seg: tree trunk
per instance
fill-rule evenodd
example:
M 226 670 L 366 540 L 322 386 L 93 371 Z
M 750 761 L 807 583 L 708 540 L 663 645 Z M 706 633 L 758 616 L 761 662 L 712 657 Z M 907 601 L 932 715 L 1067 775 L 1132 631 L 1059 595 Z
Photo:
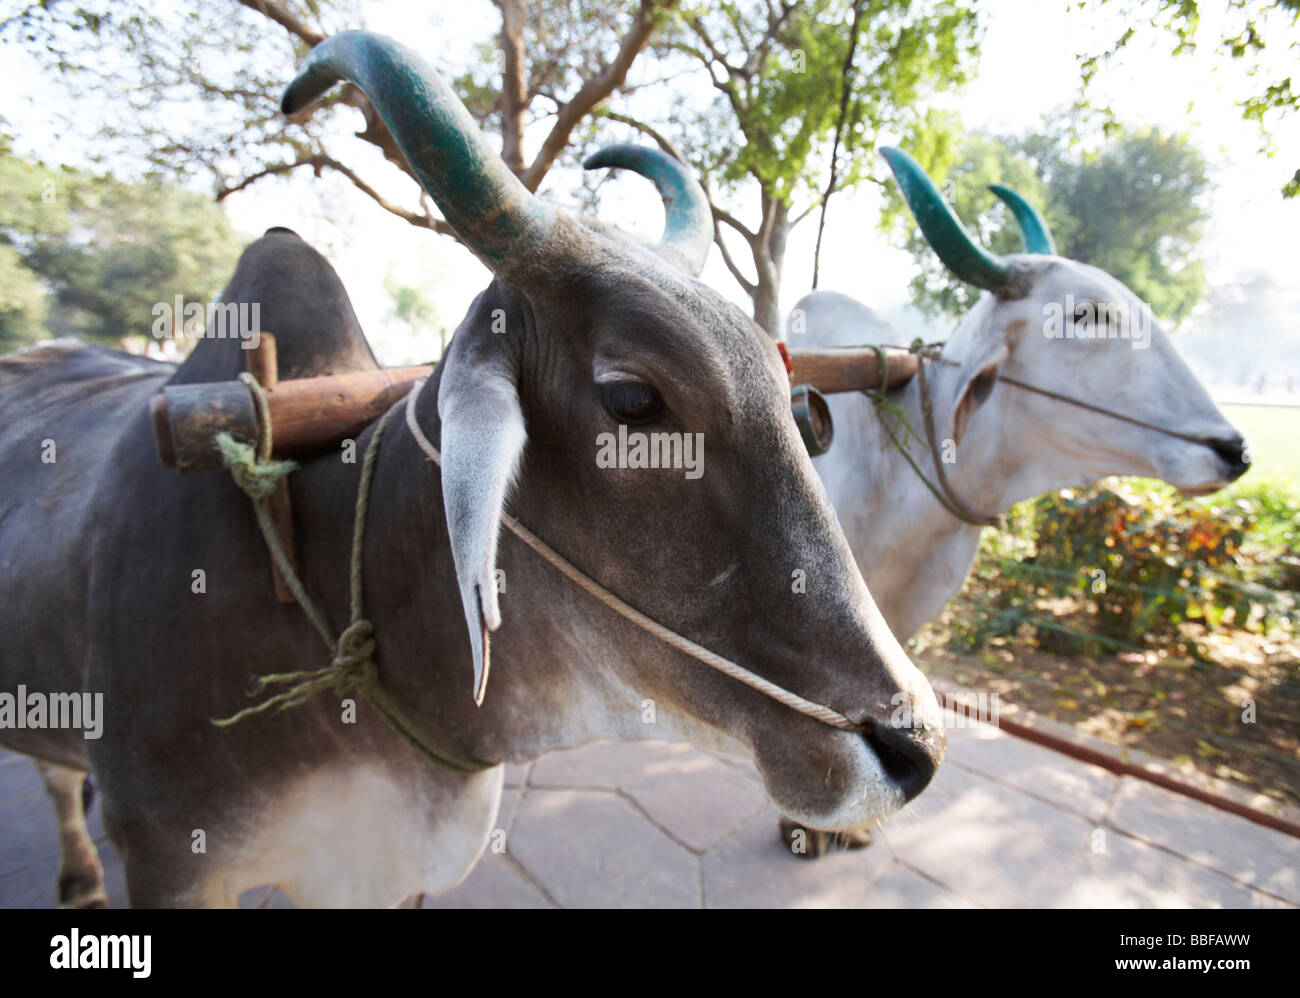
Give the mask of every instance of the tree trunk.
M 499 4 L 502 16 L 501 44 L 502 66 L 500 105 L 502 121 L 502 157 L 508 167 L 518 175 L 523 173 L 525 167 L 523 154 L 524 112 L 527 102 L 523 65 L 525 5 L 524 0 L 500 0 Z
M 754 319 L 771 337 L 778 338 L 781 332 L 782 318 L 780 306 L 780 286 L 789 227 L 789 206 L 779 200 L 772 203 L 764 193 L 764 222 L 753 245 L 753 254 L 757 281 L 751 293 Z

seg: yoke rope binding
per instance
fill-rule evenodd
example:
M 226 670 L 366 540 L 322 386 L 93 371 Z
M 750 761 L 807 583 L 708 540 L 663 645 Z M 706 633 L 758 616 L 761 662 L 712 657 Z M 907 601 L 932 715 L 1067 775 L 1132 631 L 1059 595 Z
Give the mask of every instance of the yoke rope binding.
M 372 623 L 362 615 L 361 569 L 367 504 L 374 463 L 386 424 L 399 404 L 406 406 L 405 423 L 422 452 L 440 468 L 441 456 L 415 419 L 415 404 L 428 379 L 419 379 L 408 394 L 382 416 L 365 451 L 356 505 L 352 551 L 351 592 L 352 623 L 335 642 L 317 607 L 307 595 L 279 543 L 265 500 L 279 478 L 296 468 L 293 462 L 271 462 L 271 428 L 264 391 L 250 375 L 241 375 L 253 395 L 263 425 L 257 451 L 221 433 L 217 443 L 236 482 L 250 495 L 265 542 L 299 603 L 328 647 L 334 652 L 331 664 L 323 669 L 257 676 L 253 697 L 275 684 L 294 683 L 292 687 L 228 718 L 212 720 L 213 724 L 223 728 L 255 714 L 286 709 L 303 703 L 327 688 L 340 693 L 352 687 L 365 696 L 412 746 L 437 763 L 466 772 L 479 771 L 493 765 L 457 759 L 415 736 L 413 727 L 379 685 Z M 501 522 L 536 553 L 598 601 L 674 648 L 797 711 L 838 729 L 860 733 L 864 728 L 833 709 L 808 700 L 699 645 L 640 612 L 581 571 L 513 517 L 503 512 Z
M 298 467 L 294 461 L 272 461 L 272 426 L 264 388 L 246 371 L 239 376 L 251 392 L 260 422 L 257 450 L 223 432 L 215 439 L 234 481 L 251 498 L 260 531 L 288 587 L 332 655 L 330 664 L 322 669 L 268 674 L 256 677 L 250 696 L 257 696 L 273 686 L 291 682 L 292 686 L 226 718 L 210 720 L 214 726 L 225 728 L 253 715 L 299 706 L 329 688 L 340 696 L 352 689 L 371 703 L 407 744 L 434 763 L 465 773 L 478 772 L 496 765 L 456 757 L 416 734 L 415 727 L 378 684 L 377 646 L 372 622 L 363 615 L 363 568 L 364 538 L 371 482 L 383 433 L 397 405 L 392 406 L 379 420 L 364 455 L 355 506 L 350 571 L 350 624 L 335 640 L 318 607 L 312 602 L 280 543 L 266 501 L 280 479 Z
M 877 389 L 861 389 L 862 394 L 868 398 L 876 412 L 877 418 L 895 449 L 903 456 L 921 481 L 945 509 L 956 518 L 975 526 L 1003 526 L 1001 516 L 986 517 L 971 510 L 955 494 L 942 466 L 936 443 L 930 397 L 926 390 L 923 372 L 928 348 L 923 347 L 918 340 L 913 342 L 911 350 L 918 356 L 918 373 L 925 427 L 928 441 L 926 448 L 932 453 L 940 485 L 931 482 L 912 455 L 907 445 L 915 433 L 905 411 L 899 403 L 888 399 L 888 355 L 883 345 L 873 344 L 867 345 L 876 352 L 880 361 L 882 374 L 881 387 Z M 899 418 L 906 430 L 901 441 L 885 417 L 886 410 Z

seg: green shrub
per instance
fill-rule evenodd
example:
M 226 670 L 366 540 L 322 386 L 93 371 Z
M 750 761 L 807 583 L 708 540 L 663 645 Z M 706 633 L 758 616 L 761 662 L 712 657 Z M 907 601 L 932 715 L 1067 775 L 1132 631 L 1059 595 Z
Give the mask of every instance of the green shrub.
M 987 533 L 965 600 L 976 608 L 953 629 L 956 642 L 978 648 L 994 637 L 1021 637 L 1053 652 L 1094 654 L 1121 648 L 1164 647 L 1195 654 L 1179 625 L 1192 620 L 1211 630 L 1226 627 L 1263 631 L 1300 624 L 1296 590 L 1300 588 L 1300 563 L 1295 548 L 1300 499 L 1286 484 L 1263 482 L 1205 499 L 1187 499 L 1161 483 L 1111 480 L 1090 487 L 1052 493 L 1012 508 L 1006 534 Z M 1044 603 L 1065 598 L 1073 608 L 1093 611 L 1093 620 L 1086 632 L 1062 622 Z

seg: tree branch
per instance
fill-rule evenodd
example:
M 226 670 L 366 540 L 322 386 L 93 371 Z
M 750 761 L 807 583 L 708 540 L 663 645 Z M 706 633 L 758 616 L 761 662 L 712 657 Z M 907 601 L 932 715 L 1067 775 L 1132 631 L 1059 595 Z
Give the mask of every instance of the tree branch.
M 524 0 L 496 0 L 503 16 L 500 41 L 503 58 L 499 104 L 502 122 L 502 157 L 508 167 L 517 175 L 524 172 L 523 144 L 524 138 L 524 111 L 528 104 L 524 67 Z
M 821 198 L 821 211 L 815 247 L 812 283 L 813 290 L 818 287 L 820 254 L 829 199 L 836 189 L 839 152 L 848 111 L 849 101 L 852 89 L 853 63 L 856 51 L 862 15 L 862 0 L 855 0 L 848 47 L 841 75 L 841 92 L 830 162 L 829 178 L 825 192 Z M 801 214 L 795 223 L 803 219 Z
M 275 164 L 251 174 L 232 186 L 223 187 L 215 197 L 218 202 L 250 186 L 257 181 L 269 176 L 286 174 L 301 167 L 308 166 L 319 177 L 324 169 L 330 169 L 343 175 L 355 186 L 385 210 L 410 224 L 459 239 L 455 232 L 448 223 L 427 213 L 414 212 L 390 201 L 373 188 L 354 171 L 342 163 L 323 153 L 301 157 L 296 162 Z
M 613 62 L 585 82 L 571 100 L 560 106 L 556 121 L 538 153 L 521 178 L 529 191 L 536 191 L 542 180 L 568 144 L 571 134 L 580 121 L 623 83 L 634 60 L 647 44 L 656 26 L 658 8 L 661 2 L 664 10 L 674 7 L 679 0 L 641 0 L 641 4 Z
M 326 36 L 308 26 L 289 10 L 278 0 L 238 0 L 245 7 L 259 13 L 285 28 L 288 32 L 308 45 L 313 47 L 325 40 Z
M 806 208 L 790 221 L 789 227 L 793 228 L 819 207 L 824 204 L 828 195 L 824 192 L 811 202 Z
M 733 277 L 746 293 L 752 298 L 757 289 L 757 285 L 746 278 L 735 263 L 722 237 L 721 227 L 715 214 L 714 242 L 718 246 L 725 264 Z M 715 207 L 715 213 L 719 210 Z
M 683 163 L 689 162 L 681 151 L 672 141 L 649 125 L 629 116 L 606 109 L 601 109 L 598 114 L 611 120 L 625 124 L 643 133 L 656 142 L 664 152 Z
M 720 66 L 732 77 L 739 77 L 747 79 L 750 75 L 748 67 L 735 67 L 729 63 L 713 41 L 699 16 L 690 19 L 689 23 L 691 28 L 704 44 L 708 50 L 713 62 L 715 62 Z

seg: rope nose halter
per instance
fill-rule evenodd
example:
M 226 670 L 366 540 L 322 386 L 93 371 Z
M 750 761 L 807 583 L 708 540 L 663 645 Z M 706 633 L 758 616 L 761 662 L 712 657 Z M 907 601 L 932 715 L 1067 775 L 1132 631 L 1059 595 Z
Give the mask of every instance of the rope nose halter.
M 211 721 L 223 729 L 251 716 L 301 705 L 327 688 L 340 693 L 351 688 L 373 704 L 403 739 L 431 762 L 468 774 L 490 768 L 493 764 L 459 757 L 440 748 L 387 694 L 380 681 L 375 630 L 362 608 L 362 569 L 365 525 L 371 484 L 385 427 L 399 406 L 405 406 L 405 423 L 422 453 L 441 468 L 441 456 L 415 420 L 415 404 L 428 379 L 421 379 L 379 419 L 366 450 L 355 506 L 351 563 L 351 625 L 336 639 L 284 553 L 265 502 L 277 479 L 295 469 L 294 462 L 273 462 L 270 423 L 265 394 L 253 377 L 243 378 L 262 417 L 261 437 L 256 448 L 220 434 L 218 444 L 235 483 L 251 497 L 262 536 L 295 597 L 326 645 L 333 650 L 331 665 L 318 670 L 257 676 L 253 697 L 280 683 L 292 686 L 226 718 Z M 861 734 L 866 728 L 833 709 L 806 699 L 709 650 L 643 614 L 584 573 L 511 516 L 503 513 L 500 521 L 520 540 L 589 595 L 664 643 L 800 713 L 834 728 Z
M 810 701 L 781 687 L 688 639 L 637 610 L 583 572 L 548 545 L 512 516 L 503 512 L 501 522 L 531 549 L 582 589 L 606 606 L 670 646 L 762 693 L 790 708 L 838 729 L 861 733 L 865 728 L 833 709 Z M 441 466 L 441 455 L 421 429 L 415 417 L 415 403 L 428 380 L 423 378 L 415 383 L 406 398 L 398 403 L 406 405 L 405 421 L 409 430 L 422 452 L 436 465 Z
M 933 456 L 937 485 L 927 478 L 906 447 L 879 412 L 884 408 L 892 409 L 901 415 L 906 426 L 906 416 L 897 405 L 886 398 L 887 388 L 860 390 L 872 403 L 892 444 L 906 459 L 921 480 L 945 509 L 959 520 L 978 527 L 991 526 L 1002 528 L 1005 522 L 1000 514 L 985 515 L 971 509 L 955 492 L 940 459 L 933 421 L 933 399 L 927 383 L 925 371 L 927 362 L 960 367 L 958 362 L 942 355 L 945 342 L 925 343 L 919 338 L 911 343 L 909 350 L 918 357 L 917 378 L 927 444 Z M 1028 392 L 1195 444 L 1208 445 L 1205 439 L 1153 423 L 1085 401 L 999 374 L 997 381 Z M 882 372 L 882 385 L 887 385 L 888 357 L 882 344 L 867 344 L 879 355 Z

